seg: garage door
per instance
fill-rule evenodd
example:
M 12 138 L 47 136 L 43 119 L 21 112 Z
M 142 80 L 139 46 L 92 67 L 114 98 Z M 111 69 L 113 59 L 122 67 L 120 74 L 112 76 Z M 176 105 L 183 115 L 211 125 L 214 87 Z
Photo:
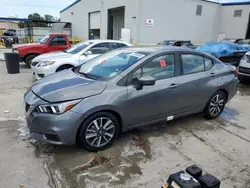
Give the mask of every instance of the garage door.
M 100 29 L 101 23 L 101 17 L 100 12 L 93 12 L 95 13 L 90 13 L 90 29 Z

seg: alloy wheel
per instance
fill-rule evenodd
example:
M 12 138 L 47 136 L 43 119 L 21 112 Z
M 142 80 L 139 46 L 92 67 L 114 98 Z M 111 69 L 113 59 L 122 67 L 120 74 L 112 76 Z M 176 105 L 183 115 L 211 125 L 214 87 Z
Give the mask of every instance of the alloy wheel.
M 115 126 L 113 121 L 106 117 L 101 117 L 92 121 L 88 126 L 85 133 L 85 138 L 88 144 L 93 147 L 98 147 L 96 148 L 102 147 L 106 145 L 111 141 L 115 134 Z
M 224 107 L 224 100 L 225 100 L 223 96 L 220 94 L 218 94 L 214 96 L 211 101 L 209 107 L 209 111 L 212 116 L 218 116 L 216 115 L 220 114 Z

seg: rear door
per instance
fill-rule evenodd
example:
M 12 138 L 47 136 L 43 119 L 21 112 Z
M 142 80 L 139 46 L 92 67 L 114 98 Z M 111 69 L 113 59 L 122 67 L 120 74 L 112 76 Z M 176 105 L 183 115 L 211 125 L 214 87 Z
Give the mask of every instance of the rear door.
M 66 49 L 68 46 L 67 47 L 67 42 L 65 36 L 55 36 L 49 41 L 48 46 L 48 52 L 58 51 L 62 51 Z
M 204 108 L 210 96 L 212 91 L 216 88 L 217 84 L 216 73 L 213 68 L 213 60 L 207 57 L 205 57 L 199 54 L 193 53 L 180 53 L 179 56 L 181 64 L 181 75 L 175 79 L 177 85 L 176 90 L 177 94 L 176 103 L 179 106 L 175 114 L 186 114 L 201 110 Z

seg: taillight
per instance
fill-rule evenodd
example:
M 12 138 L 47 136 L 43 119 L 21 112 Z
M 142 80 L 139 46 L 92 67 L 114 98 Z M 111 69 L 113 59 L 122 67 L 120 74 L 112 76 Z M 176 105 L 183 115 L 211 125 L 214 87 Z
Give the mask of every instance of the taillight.
M 238 75 L 238 69 L 234 69 L 232 72 L 234 73 L 237 78 Z

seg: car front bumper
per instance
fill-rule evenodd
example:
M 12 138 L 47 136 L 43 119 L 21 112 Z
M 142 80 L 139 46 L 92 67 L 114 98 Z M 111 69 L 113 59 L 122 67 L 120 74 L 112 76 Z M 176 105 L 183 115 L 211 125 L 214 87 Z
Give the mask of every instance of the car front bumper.
M 37 80 L 38 80 L 52 74 L 56 72 L 56 68 L 55 68 L 52 66 L 41 67 L 31 66 L 31 69 L 33 77 Z
M 32 137 L 37 140 L 48 143 L 52 144 L 61 145 L 72 145 L 76 143 L 76 137 L 78 129 L 82 122 L 81 114 L 71 111 L 70 110 L 64 113 L 59 115 L 40 113 L 35 110 L 38 105 L 42 104 L 46 104 L 46 102 L 39 98 L 30 90 L 25 96 L 25 108 L 26 120 Z

